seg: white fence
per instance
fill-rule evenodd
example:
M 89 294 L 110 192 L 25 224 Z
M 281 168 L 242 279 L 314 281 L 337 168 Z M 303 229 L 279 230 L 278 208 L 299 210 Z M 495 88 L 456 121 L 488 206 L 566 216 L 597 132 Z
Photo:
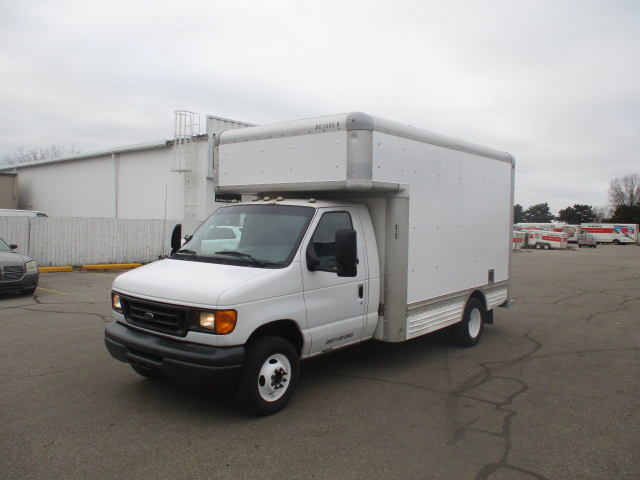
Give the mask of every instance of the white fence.
M 188 222 L 165 220 L 113 219 L 107 218 L 46 218 L 24 217 L 0 217 L 0 236 L 6 243 L 19 245 L 17 251 L 32 257 L 41 267 L 54 266 L 77 266 L 90 264 L 137 263 L 147 263 L 170 254 L 171 231 L 176 223 L 183 223 L 183 234 L 190 233 L 196 229 L 200 222 Z

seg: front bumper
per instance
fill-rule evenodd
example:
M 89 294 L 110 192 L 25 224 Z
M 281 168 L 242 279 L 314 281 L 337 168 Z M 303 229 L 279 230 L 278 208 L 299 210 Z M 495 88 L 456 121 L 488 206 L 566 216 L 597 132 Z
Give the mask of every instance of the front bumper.
M 214 387 L 227 388 L 233 385 L 241 371 L 245 348 L 241 346 L 223 348 L 197 344 L 175 340 L 132 329 L 115 321 L 106 327 L 105 334 L 105 344 L 110 354 L 117 360 L 157 371 L 167 377 L 186 384 L 210 388 Z
M 39 273 L 33 274 L 26 274 L 21 278 L 17 280 L 8 280 L 0 279 L 0 292 L 7 291 L 26 290 L 33 289 L 37 288 L 39 281 Z

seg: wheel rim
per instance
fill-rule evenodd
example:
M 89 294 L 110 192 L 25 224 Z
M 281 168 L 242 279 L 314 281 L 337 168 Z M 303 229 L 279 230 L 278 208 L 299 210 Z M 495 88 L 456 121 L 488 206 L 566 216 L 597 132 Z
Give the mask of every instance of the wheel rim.
M 258 378 L 258 387 L 259 393 L 263 400 L 270 402 L 276 401 L 284 395 L 288 388 L 291 369 L 291 364 L 285 355 L 279 354 L 275 354 L 268 357 L 261 369 Z
M 469 317 L 468 328 L 469 334 L 471 338 L 475 338 L 479 335 L 482 322 L 482 317 L 480 311 L 476 308 L 471 311 Z

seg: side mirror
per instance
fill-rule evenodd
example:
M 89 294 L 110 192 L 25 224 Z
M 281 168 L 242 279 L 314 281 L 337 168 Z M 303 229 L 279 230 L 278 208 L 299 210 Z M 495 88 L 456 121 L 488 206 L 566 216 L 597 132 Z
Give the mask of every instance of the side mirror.
M 172 233 L 171 240 L 171 255 L 173 255 L 181 248 L 181 244 L 182 240 L 181 241 L 182 233 L 181 224 L 177 224 L 174 228 Z
M 357 232 L 353 229 L 341 229 L 336 231 L 335 239 L 336 247 L 337 275 L 340 277 L 353 277 L 357 276 L 357 265 L 358 261 L 357 256 Z
M 10 244 L 9 246 L 12 250 L 16 250 L 18 247 L 18 245 L 14 244 Z

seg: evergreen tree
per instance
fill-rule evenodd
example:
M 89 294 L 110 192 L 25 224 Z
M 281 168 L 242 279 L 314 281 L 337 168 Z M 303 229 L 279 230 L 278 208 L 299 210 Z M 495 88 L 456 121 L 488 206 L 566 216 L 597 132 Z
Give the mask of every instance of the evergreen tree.
M 550 210 L 548 203 L 540 203 L 542 204 L 531 205 L 524 213 L 524 222 L 531 223 L 548 223 L 555 219 Z

